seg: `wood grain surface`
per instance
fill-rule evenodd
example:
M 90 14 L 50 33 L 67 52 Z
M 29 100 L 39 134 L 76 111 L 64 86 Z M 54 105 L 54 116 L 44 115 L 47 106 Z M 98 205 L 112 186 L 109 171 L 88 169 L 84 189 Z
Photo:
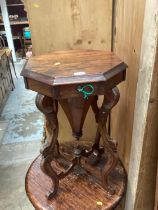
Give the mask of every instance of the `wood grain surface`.
M 113 111 L 111 123 L 111 133 L 113 137 L 118 140 L 118 149 L 120 156 L 124 163 L 128 171 L 131 146 L 133 126 L 134 114 L 135 101 L 137 84 L 139 68 L 140 60 L 140 53 L 141 49 L 142 37 L 143 26 L 144 16 L 145 0 L 134 0 L 130 1 L 126 0 L 116 0 L 115 11 L 114 18 L 115 16 L 114 37 L 114 53 L 115 53 L 128 64 L 128 68 L 126 76 L 126 82 L 121 84 L 118 86 L 121 94 L 120 100 L 117 107 Z
M 77 90 L 79 85 L 83 86 L 85 84 L 89 83 L 93 85 L 94 89 L 92 95 L 103 95 L 106 90 L 114 87 L 125 79 L 125 74 L 127 65 L 115 55 L 111 52 L 91 50 L 68 50 L 66 51 L 55 51 L 47 55 L 35 56 L 30 59 L 27 64 L 23 69 L 21 74 L 25 80 L 25 84 L 26 88 L 33 90 L 44 95 L 58 99 L 63 98 L 82 96 Z
M 138 210 L 154 210 L 155 195 L 156 181 L 156 177 L 158 154 L 158 122 L 157 118 L 158 114 L 158 36 L 157 32 L 158 26 L 158 19 L 156 18 L 158 13 L 158 7 L 157 0 L 146 0 L 145 15 L 143 31 L 143 35 L 141 49 L 140 69 L 138 77 L 136 100 L 134 118 L 132 142 L 130 162 L 128 187 L 127 192 L 127 200 L 125 209 Z
M 110 72 L 112 71 L 112 76 L 126 69 L 126 66 L 122 60 L 117 57 L 117 56 L 110 52 L 103 51 L 89 50 L 68 50 L 66 51 L 55 51 L 49 54 L 38 56 L 34 56 L 30 58 L 27 64 L 24 68 L 22 72 L 22 76 L 30 78 L 42 82 L 52 85 L 60 85 L 77 83 L 82 82 L 105 81 L 110 78 Z
M 35 209 L 40 210 L 80 210 L 78 209 L 85 210 L 110 210 L 118 204 L 124 193 L 126 184 L 125 172 L 120 163 L 119 162 L 115 169 L 110 175 L 109 180 L 115 184 L 117 190 L 114 195 L 110 195 L 106 190 L 101 187 L 98 181 L 98 176 L 99 172 L 97 168 L 90 168 L 97 176 L 91 176 L 92 173 L 88 173 L 84 170 L 80 170 L 76 169 L 66 177 L 60 181 L 60 186 L 57 195 L 52 200 L 48 200 L 46 195 L 52 184 L 50 179 L 41 171 L 40 166 L 41 156 L 39 156 L 32 164 L 29 169 L 26 178 L 26 188 L 27 194 Z M 63 169 L 59 163 L 60 162 L 53 161 L 52 164 L 53 167 L 59 174 Z M 66 144 L 61 146 L 62 150 L 66 151 L 66 145 Z M 68 146 L 72 144 L 67 144 Z
M 42 0 L 35 1 L 29 0 L 24 0 L 28 14 L 30 29 L 31 27 L 31 33 L 33 46 L 33 50 L 35 55 L 45 54 L 54 50 L 81 49 L 90 49 L 111 50 L 111 36 L 112 0 L 98 0 L 100 1 L 92 0 L 88 1 L 76 0 L 59 0 L 61 1 L 53 0 L 47 0 L 46 2 Z

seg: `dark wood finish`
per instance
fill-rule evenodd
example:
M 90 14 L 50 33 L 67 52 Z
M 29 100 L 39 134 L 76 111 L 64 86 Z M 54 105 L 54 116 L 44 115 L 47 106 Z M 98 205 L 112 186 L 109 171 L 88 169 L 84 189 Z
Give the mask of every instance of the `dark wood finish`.
M 122 75 L 121 79 L 125 79 L 124 74 L 125 74 L 126 64 L 120 60 L 117 56 L 110 52 L 101 51 L 93 50 L 71 50 L 67 51 L 56 51 L 50 54 L 32 57 L 24 68 L 22 72 L 22 76 L 26 77 L 28 81 L 30 78 L 52 86 L 54 86 L 73 84 L 93 82 L 105 82 L 110 79 L 120 74 Z M 80 75 L 76 74 L 79 72 L 82 72 L 86 74 Z M 28 87 L 32 89 L 32 86 Z
M 43 147 L 43 151 L 41 151 L 43 159 L 42 158 L 41 167 L 42 171 L 48 175 L 51 179 L 53 183 L 54 187 L 53 191 L 50 193 L 48 197 L 49 199 L 53 197 L 57 192 L 59 184 L 59 179 L 57 174 L 53 169 L 51 166 L 51 163 L 54 158 L 55 154 L 55 146 L 57 145 L 58 129 L 58 121 L 57 117 L 58 105 L 57 101 L 42 95 L 38 94 L 36 98 L 36 104 L 40 111 L 44 114 L 46 118 L 47 124 L 49 124 L 50 132 L 51 133 L 49 137 L 47 138 L 50 138 L 47 142 L 45 146 Z
M 119 161 L 117 166 L 111 174 L 109 178 L 111 182 L 114 180 L 113 184 L 116 186 L 116 190 L 115 194 L 111 196 L 98 182 L 97 177 L 99 173 L 95 177 L 83 170 L 76 168 L 74 173 L 71 173 L 66 177 L 60 181 L 60 186 L 57 195 L 52 200 L 48 200 L 46 195 L 51 184 L 51 180 L 42 172 L 40 168 L 41 156 L 39 156 L 31 165 L 26 176 L 26 191 L 29 198 L 35 209 L 40 210 L 97 210 L 101 209 L 108 210 L 113 209 L 118 204 L 122 197 L 125 191 L 126 185 L 126 178 L 124 169 Z M 63 170 L 62 163 L 56 162 L 58 161 L 53 161 L 52 164 L 53 168 L 59 173 Z M 76 147 L 73 142 L 69 144 L 61 145 L 62 150 L 66 151 L 66 146 L 68 145 L 70 148 L 68 153 L 72 151 L 72 146 Z M 91 167 L 91 171 L 96 171 L 96 168 Z M 83 144 L 86 148 L 86 144 L 84 141 Z
M 114 193 L 114 189 L 110 185 L 108 182 L 108 177 L 110 173 L 116 165 L 118 160 L 117 150 L 117 146 L 116 142 L 111 139 L 108 134 L 106 127 L 107 118 L 111 110 L 117 103 L 119 99 L 120 95 L 118 90 L 116 87 L 111 90 L 108 90 L 104 95 L 104 99 L 103 104 L 99 112 L 98 127 L 98 131 L 102 137 L 103 139 L 104 152 L 106 155 L 109 154 L 109 156 L 108 160 L 105 165 L 102 171 L 102 178 L 103 186 L 109 190 L 109 192 Z M 99 141 L 98 143 L 98 148 L 99 146 Z
M 10 67 L 7 55 L 5 50 L 0 50 L 0 112 L 1 112 L 4 106 L 10 92 L 10 91 L 14 89 L 14 84 L 12 76 Z
M 78 140 L 82 135 L 82 129 L 86 115 L 90 106 L 93 103 L 94 99 L 94 95 L 92 98 L 92 96 L 85 100 L 82 98 L 71 98 L 63 99 L 59 100 L 59 102 L 65 113 L 69 121 L 72 128 L 72 130 L 73 136 L 77 138 Z
M 93 164 L 97 163 L 101 157 L 101 154 L 104 153 L 109 154 L 109 158 L 102 170 L 102 185 L 109 190 L 109 192 L 113 194 L 114 190 L 112 186 L 108 183 L 108 178 L 109 174 L 113 169 L 116 165 L 118 160 L 116 144 L 112 141 L 108 135 L 106 128 L 105 129 L 108 115 L 113 106 L 118 102 L 119 96 L 119 92 L 117 88 L 113 88 L 113 89 L 106 92 L 105 91 L 103 104 L 100 109 L 97 107 L 98 113 L 97 119 L 98 123 L 98 128 L 95 141 L 90 151 L 83 151 L 77 148 L 76 150 L 77 154 L 74 151 L 74 156 L 72 160 L 72 164 L 69 168 L 65 173 L 59 174 L 56 173 L 51 166 L 51 161 L 61 153 L 59 151 L 55 154 L 58 143 L 57 139 L 58 135 L 57 104 L 58 102 L 52 98 L 38 94 L 36 100 L 36 104 L 40 111 L 44 114 L 46 118 L 47 126 L 45 126 L 49 128 L 48 134 L 49 132 L 48 138 L 44 147 L 43 151 L 41 152 L 43 156 L 43 160 L 41 164 L 41 169 L 51 178 L 53 183 L 54 183 L 54 187 L 52 191 L 48 197 L 50 199 L 56 194 L 58 187 L 59 183 L 59 179 L 64 178 L 68 173 L 72 171 L 74 167 L 80 160 L 82 156 L 93 156 Z M 96 97 L 92 96 L 88 98 L 90 99 L 85 100 L 82 98 L 71 98 L 60 100 L 59 101 L 65 112 L 72 128 L 73 135 L 78 139 L 82 136 L 82 129 L 86 114 L 90 106 L 94 107 L 94 105 L 97 106 L 97 104 L 95 101 Z M 100 149 L 100 139 L 101 135 L 103 139 L 103 149 Z
M 27 81 L 27 88 L 48 96 L 58 99 L 63 98 L 74 97 L 81 96 L 81 93 L 77 92 L 78 84 L 82 85 L 89 82 L 93 84 L 95 90 L 93 95 L 103 95 L 106 90 L 115 86 L 125 79 L 125 71 L 127 66 L 120 59 L 110 52 L 90 50 L 72 50 L 68 51 L 59 51 L 49 54 L 40 56 L 36 56 L 30 59 L 24 68 L 21 74 Z M 86 74 L 80 75 L 74 75 L 81 72 Z
M 42 152 L 41 169 L 52 180 L 52 188 L 48 195 L 48 199 L 52 199 L 58 191 L 59 185 L 59 179 L 60 181 L 76 169 L 74 168 L 81 166 L 90 172 L 92 170 L 92 176 L 100 177 L 99 182 L 104 189 L 112 196 L 115 196 L 116 192 L 116 186 L 114 186 L 110 180 L 111 173 L 117 167 L 119 160 L 117 153 L 117 144 L 109 136 L 106 128 L 107 118 L 112 108 L 117 104 L 120 95 L 116 85 L 125 79 L 126 64 L 125 64 L 118 58 L 114 54 L 109 52 L 89 50 L 73 50 L 69 51 L 63 51 L 53 52 L 52 54 L 41 56 L 31 58 L 31 59 L 22 71 L 22 76 L 24 76 L 26 87 L 27 88 L 37 91 L 38 93 L 36 100 L 36 104 L 40 111 L 45 115 L 47 132 L 45 138 L 45 144 Z M 62 150 L 58 141 L 58 121 L 57 117 L 58 107 L 58 102 L 61 105 L 68 119 L 71 126 L 73 135 L 75 136 L 78 141 L 82 134 L 82 129 L 86 115 L 90 106 L 91 106 L 94 112 L 98 126 L 94 142 L 89 149 L 82 147 L 79 142 L 75 148 L 70 146 L 69 154 L 72 149 L 73 153 L 70 159 L 66 156 Z M 69 166 L 65 166 L 65 170 L 59 173 L 52 166 L 52 162 L 57 160 L 61 159 L 63 163 L 69 161 Z M 104 95 L 103 105 L 99 108 L 97 105 L 97 95 Z M 101 137 L 103 141 L 103 146 L 100 142 Z M 98 169 L 98 164 L 103 166 Z M 106 162 L 102 160 L 106 158 Z M 114 201 L 115 205 L 118 201 Z M 100 176 L 97 175 L 99 171 Z

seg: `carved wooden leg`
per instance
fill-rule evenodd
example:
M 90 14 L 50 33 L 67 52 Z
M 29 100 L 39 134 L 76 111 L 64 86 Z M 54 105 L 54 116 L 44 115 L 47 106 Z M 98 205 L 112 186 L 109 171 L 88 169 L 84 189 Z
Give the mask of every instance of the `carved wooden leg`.
M 88 152 L 90 153 L 86 155 L 88 156 L 89 155 L 90 155 L 89 160 L 88 159 L 89 164 L 94 165 L 96 165 L 98 161 L 99 161 L 102 154 L 104 150 L 102 149 L 104 148 L 100 148 L 100 141 L 101 135 L 99 131 L 99 129 L 97 129 L 97 130 L 94 143 L 92 147 L 92 150 Z M 93 97 L 93 100 L 91 104 L 92 109 L 95 115 L 96 122 L 98 123 L 99 112 L 99 108 L 97 104 L 98 98 L 97 94 L 96 96 Z
M 93 100 L 91 106 L 93 111 L 95 115 L 96 122 L 98 123 L 98 119 L 99 109 L 97 102 L 98 101 L 98 97 L 96 94 L 93 98 Z
M 98 119 L 99 123 L 98 128 L 101 135 L 103 139 L 104 152 L 107 157 L 107 161 L 105 165 L 102 170 L 102 181 L 103 185 L 109 192 L 113 194 L 114 192 L 114 191 L 108 182 L 108 177 L 110 173 L 115 167 L 117 163 L 118 159 L 117 152 L 117 146 L 115 142 L 109 137 L 106 127 L 107 118 L 109 113 L 111 110 L 117 103 L 120 96 L 119 91 L 116 87 L 111 90 L 109 90 L 105 93 L 104 98 L 104 100 L 101 108 L 99 112 L 99 116 Z
M 51 165 L 51 163 L 53 159 L 56 155 L 56 150 L 58 143 L 57 139 L 58 135 L 58 118 L 57 120 L 58 105 L 57 101 L 52 99 L 52 98 L 38 94 L 36 98 L 36 105 L 41 112 L 45 115 L 46 121 L 46 127 L 48 128 L 47 139 L 42 151 L 41 152 L 42 156 L 41 167 L 42 171 L 50 177 L 53 183 L 53 189 L 48 196 L 48 199 L 51 199 L 57 192 L 59 184 L 59 179 L 57 174 L 53 169 Z

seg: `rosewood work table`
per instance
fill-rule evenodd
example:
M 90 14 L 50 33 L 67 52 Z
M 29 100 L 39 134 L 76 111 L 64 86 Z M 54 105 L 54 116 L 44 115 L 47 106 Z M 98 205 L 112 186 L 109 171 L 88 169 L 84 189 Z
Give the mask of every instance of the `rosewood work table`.
M 45 142 L 40 156 L 33 162 L 28 171 L 26 178 L 26 191 L 29 198 L 36 209 L 53 209 L 58 210 L 66 209 L 70 210 L 89 209 L 113 209 L 118 203 L 125 192 L 126 184 L 126 174 L 123 166 L 117 155 L 117 143 L 109 135 L 106 127 L 108 116 L 111 110 L 117 103 L 120 96 L 118 88 L 116 86 L 121 82 L 125 80 L 126 64 L 111 52 L 92 50 L 70 50 L 68 51 L 55 51 L 50 54 L 32 57 L 25 66 L 21 74 L 24 78 L 26 88 L 37 92 L 36 105 L 45 116 L 46 121 L 45 126 Z M 72 133 L 76 141 L 64 143 L 60 143 L 58 136 L 59 130 L 57 112 L 58 114 L 58 103 L 62 107 L 67 117 L 72 129 Z M 91 106 L 94 113 L 96 122 L 91 122 L 97 124 L 96 134 L 91 142 L 87 141 L 79 141 L 82 134 L 82 130 L 86 115 Z M 99 108 L 97 101 L 100 95 L 104 96 L 102 105 Z

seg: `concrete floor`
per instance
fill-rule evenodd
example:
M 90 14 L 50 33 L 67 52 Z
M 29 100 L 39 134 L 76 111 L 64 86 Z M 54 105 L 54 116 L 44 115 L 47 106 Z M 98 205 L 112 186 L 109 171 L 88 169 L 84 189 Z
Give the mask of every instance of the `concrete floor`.
M 1 115 L 0 120 L 0 122 L 6 124 L 6 126 L 7 132 L 4 133 L 3 144 L 22 142 L 39 140 L 42 134 L 43 121 L 43 117 L 42 115 L 37 109 L 35 105 L 35 101 L 36 93 L 30 90 L 26 90 L 24 86 L 24 82 L 22 77 L 20 75 L 21 70 L 25 62 L 25 60 L 21 60 L 21 62 L 17 63 L 16 66 L 16 70 L 18 75 L 18 79 L 14 78 L 16 88 L 14 90 L 10 95 Z
M 25 90 L 23 78 L 19 76 L 25 61 L 23 60 L 16 64 L 16 70 L 18 75 L 18 79 L 14 78 L 16 88 L 9 96 L 5 107 L 0 117 L 0 210 L 34 210 L 25 193 L 25 175 L 29 166 L 32 161 L 39 153 L 40 144 L 40 140 L 42 137 L 42 129 L 43 121 L 42 116 L 35 106 L 34 103 L 35 93 L 31 91 Z
M 16 88 L 10 95 L 6 105 L 0 118 L 0 210 L 32 210 L 34 209 L 28 199 L 25 192 L 25 175 L 30 164 L 35 158 L 39 154 L 40 144 L 40 140 L 42 137 L 42 130 L 43 121 L 42 116 L 36 108 L 34 104 L 35 93 L 31 91 L 25 90 L 23 80 L 20 76 L 19 76 L 17 81 L 14 77 Z M 21 70 L 23 66 L 24 62 L 22 61 L 16 64 L 16 70 L 19 75 Z M 120 206 L 116 210 L 123 210 L 123 201 Z
M 30 142 L 28 143 L 19 143 L 14 145 L 10 144 L 2 146 L 0 150 L 0 187 L 0 209 L 3 210 L 32 210 L 34 209 L 28 199 L 25 193 L 25 175 L 30 164 L 34 158 L 38 155 L 39 147 L 39 142 Z

